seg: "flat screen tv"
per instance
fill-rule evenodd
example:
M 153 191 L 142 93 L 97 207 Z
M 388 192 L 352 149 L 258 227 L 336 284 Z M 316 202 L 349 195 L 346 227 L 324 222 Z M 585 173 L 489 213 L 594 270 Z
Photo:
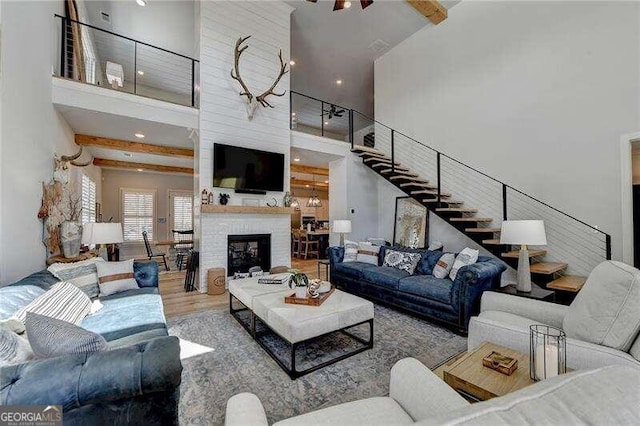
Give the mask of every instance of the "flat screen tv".
M 214 144 L 214 163 L 213 186 L 233 189 L 240 192 L 284 191 L 284 166 L 285 154 L 257 150 L 221 144 Z

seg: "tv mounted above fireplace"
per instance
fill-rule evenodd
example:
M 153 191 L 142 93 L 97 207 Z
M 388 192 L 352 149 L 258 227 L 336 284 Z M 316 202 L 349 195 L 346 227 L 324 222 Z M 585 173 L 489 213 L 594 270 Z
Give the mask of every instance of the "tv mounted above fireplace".
M 284 191 L 284 178 L 285 158 L 284 154 L 220 144 L 215 143 L 214 148 L 214 162 L 213 187 L 219 187 L 233 189 L 237 192 L 254 193 L 264 193 L 268 191 Z

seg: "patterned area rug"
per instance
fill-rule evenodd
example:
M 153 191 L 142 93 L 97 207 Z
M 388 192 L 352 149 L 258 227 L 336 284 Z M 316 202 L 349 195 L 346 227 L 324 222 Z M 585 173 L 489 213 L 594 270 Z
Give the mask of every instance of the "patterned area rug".
M 427 322 L 376 304 L 374 326 L 374 348 L 292 381 L 226 310 L 209 311 L 169 320 L 169 333 L 182 339 L 184 371 L 182 377 L 180 409 L 180 424 L 185 425 L 223 425 L 226 402 L 233 395 L 242 392 L 251 392 L 257 395 L 264 405 L 270 424 L 288 417 L 349 401 L 388 394 L 389 372 L 395 362 L 406 357 L 415 357 L 430 368 L 434 368 L 462 351 L 466 350 L 466 338 Z M 327 348 L 331 351 L 341 351 L 353 341 L 340 334 L 335 334 L 333 341 L 317 342 L 298 349 L 302 360 L 317 362 L 317 347 Z M 274 348 L 286 348 L 273 336 L 272 344 Z M 194 354 L 185 359 L 188 351 Z

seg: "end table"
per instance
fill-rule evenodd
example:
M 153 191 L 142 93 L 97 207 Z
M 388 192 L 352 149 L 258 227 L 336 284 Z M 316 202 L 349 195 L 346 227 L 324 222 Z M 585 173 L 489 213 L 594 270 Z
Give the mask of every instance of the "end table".
M 542 288 L 536 284 L 532 283 L 532 288 L 531 292 L 522 292 L 517 290 L 515 284 L 510 284 L 501 288 L 493 290 L 499 292 L 507 294 L 516 295 L 516 296 L 534 299 L 552 302 L 555 302 L 555 291 Z

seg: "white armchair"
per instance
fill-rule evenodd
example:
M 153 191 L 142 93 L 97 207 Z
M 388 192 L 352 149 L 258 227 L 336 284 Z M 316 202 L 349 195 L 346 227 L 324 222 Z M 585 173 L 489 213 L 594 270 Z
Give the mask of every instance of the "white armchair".
M 583 288 L 571 306 L 566 306 L 494 292 L 483 292 L 480 314 L 470 320 L 468 338 L 468 349 L 472 350 L 486 340 L 525 353 L 529 352 L 529 326 L 533 324 L 544 324 L 563 329 L 567 335 L 566 345 L 567 367 L 574 369 L 594 368 L 614 364 L 629 365 L 640 367 L 640 339 L 637 334 L 640 329 L 640 271 L 623 263 L 607 261 L 599 265 L 593 270 Z

